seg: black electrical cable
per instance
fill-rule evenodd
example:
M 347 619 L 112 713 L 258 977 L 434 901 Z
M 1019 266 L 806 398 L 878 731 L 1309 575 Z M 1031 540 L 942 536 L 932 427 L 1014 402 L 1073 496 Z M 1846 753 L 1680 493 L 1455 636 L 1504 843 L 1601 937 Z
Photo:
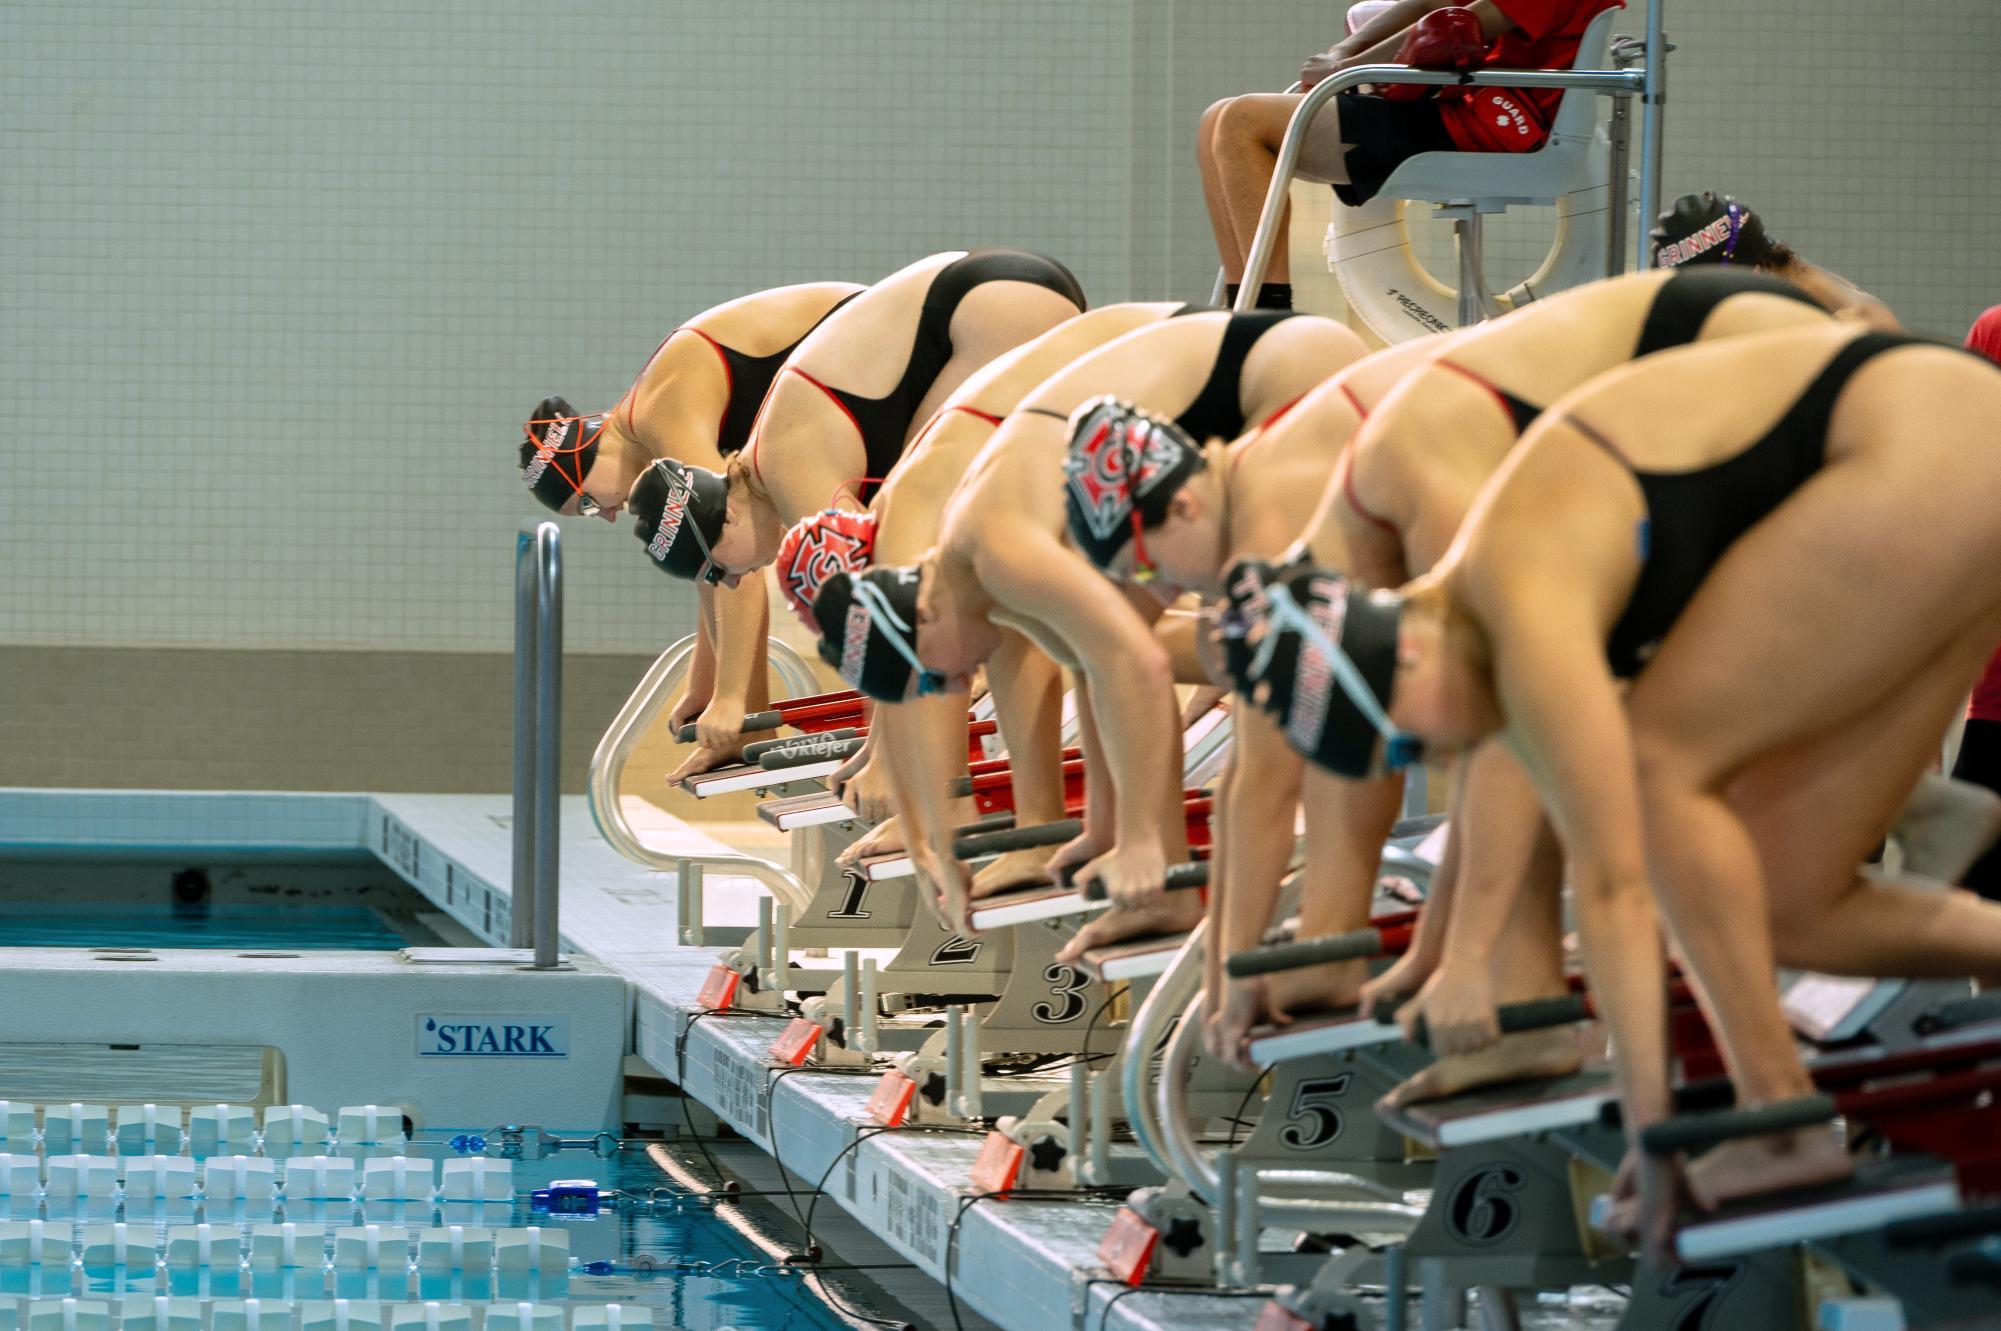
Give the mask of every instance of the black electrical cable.
M 707 1010 L 690 1015 L 676 1039 L 675 1052 L 675 1082 L 680 1094 L 684 1120 L 690 1137 L 717 1181 L 718 1191 L 731 1191 L 731 1184 L 695 1128 L 685 1076 L 685 1059 L 687 1042 L 695 1025 L 706 1018 L 729 1016 L 776 1016 L 754 1009 L 728 1007 Z
M 1239 1103 L 1229 1121 L 1232 1125 L 1228 1142 L 1229 1148 L 1234 1148 L 1238 1142 L 1238 1130 L 1247 1124 L 1243 1116 L 1251 1100 L 1269 1079 L 1270 1073 L 1267 1071 L 1254 1080 Z
M 1198 1286 L 1161 1284 L 1129 1286 L 1108 1299 L 1098 1323 L 1098 1331 L 1107 1331 L 1110 1316 L 1117 1303 L 1130 1296 L 1142 1293 L 1234 1299 L 1251 1298 L 1270 1299 L 1275 1291 L 1271 1288 L 1227 1290 Z
M 964 1331 L 954 1287 L 954 1260 L 958 1236 L 962 1220 L 971 1207 L 981 1201 L 996 1198 L 1008 1198 L 1018 1200 L 1096 1200 L 1123 1205 L 1132 1189 L 1116 1185 L 1066 1189 L 1010 1189 L 970 1194 L 964 1197 L 948 1229 L 948 1237 L 942 1265 L 944 1289 L 952 1316 L 955 1331 Z
M 775 1091 L 778 1085 L 786 1077 L 805 1072 L 812 1072 L 830 1076 L 880 1077 L 882 1068 L 846 1069 L 795 1066 L 772 1069 L 766 1085 L 765 1098 L 773 1124 L 770 1140 L 770 1150 L 773 1161 L 779 1172 L 781 1185 L 789 1185 L 787 1171 L 782 1161 L 776 1124 Z M 796 1198 L 801 1193 L 786 1186 L 783 1191 L 790 1198 L 794 1216 L 805 1236 L 807 1255 L 817 1261 L 817 1250 L 813 1247 L 808 1224 Z

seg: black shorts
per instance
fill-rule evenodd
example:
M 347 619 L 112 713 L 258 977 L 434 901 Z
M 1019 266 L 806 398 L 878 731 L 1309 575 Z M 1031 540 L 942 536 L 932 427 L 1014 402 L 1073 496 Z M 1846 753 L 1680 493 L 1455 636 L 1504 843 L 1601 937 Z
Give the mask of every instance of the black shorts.
M 1332 186 L 1340 202 L 1354 208 L 1373 199 L 1393 171 L 1406 160 L 1420 153 L 1460 151 L 1445 129 L 1438 103 L 1430 98 L 1405 103 L 1350 92 L 1334 96 L 1343 140 L 1350 145 L 1343 158 L 1350 183 Z

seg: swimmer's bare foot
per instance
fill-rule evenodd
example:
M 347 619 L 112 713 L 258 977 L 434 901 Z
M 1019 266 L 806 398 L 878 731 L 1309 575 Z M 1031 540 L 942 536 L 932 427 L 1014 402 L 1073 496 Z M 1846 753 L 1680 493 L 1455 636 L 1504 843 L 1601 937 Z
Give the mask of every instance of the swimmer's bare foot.
M 840 852 L 836 859 L 840 867 L 853 869 L 865 858 L 897 854 L 906 849 L 898 821 L 893 817 L 879 823 Z
M 1467 1090 L 1510 1082 L 1563 1076 L 1576 1071 L 1583 1062 L 1576 1029 L 1565 1027 L 1506 1035 L 1492 1045 L 1475 1053 L 1441 1058 L 1391 1090 L 1376 1103 L 1379 1109 L 1386 1110 L 1454 1095 Z
M 1327 963 L 1272 973 L 1265 978 L 1270 1005 L 1278 1011 L 1299 1015 L 1323 1009 L 1346 1007 L 1354 1004 L 1361 988 L 1368 978 L 1369 966 L 1367 958 L 1351 961 Z
M 2001 797 L 1981 786 L 1926 771 L 1904 806 L 1890 834 L 1902 851 L 1904 874 L 1956 885 L 2001 832 Z
M 1710 1211 L 1739 1198 L 1841 1181 L 1853 1173 L 1853 1162 L 1834 1126 L 1825 1125 L 1722 1143 L 1688 1164 L 1686 1174 L 1689 1193 L 1698 1206 Z
M 741 764 L 745 741 L 739 741 L 719 747 L 697 746 L 666 778 L 668 784 L 675 785 L 686 778 L 706 773 L 721 768 Z
M 1006 852 L 983 867 L 973 876 L 972 899 L 978 900 L 1003 892 L 1027 886 L 1048 885 L 1053 882 L 1047 867 L 1049 856 L 1046 848 L 1034 847 Z
M 1193 928 L 1203 918 L 1203 904 L 1196 892 L 1166 892 L 1154 900 L 1135 907 L 1108 910 L 1090 919 L 1058 954 L 1056 960 L 1067 964 L 1077 962 L 1086 951 L 1140 937 L 1184 932 Z

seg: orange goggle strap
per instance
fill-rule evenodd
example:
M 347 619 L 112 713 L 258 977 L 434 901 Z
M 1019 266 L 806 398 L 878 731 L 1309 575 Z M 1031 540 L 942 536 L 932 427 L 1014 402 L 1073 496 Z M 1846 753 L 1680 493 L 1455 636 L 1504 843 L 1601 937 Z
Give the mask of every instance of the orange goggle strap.
M 535 451 L 523 473 L 524 482 L 539 501 L 553 511 L 560 512 L 571 499 L 582 495 L 584 480 L 596 460 L 598 445 L 606 420 L 604 412 L 596 415 L 532 419 L 524 423 L 522 429 Z M 557 429 L 571 425 L 577 426 L 575 442 L 571 440 L 567 429 Z M 546 428 L 539 439 L 532 428 L 538 424 Z

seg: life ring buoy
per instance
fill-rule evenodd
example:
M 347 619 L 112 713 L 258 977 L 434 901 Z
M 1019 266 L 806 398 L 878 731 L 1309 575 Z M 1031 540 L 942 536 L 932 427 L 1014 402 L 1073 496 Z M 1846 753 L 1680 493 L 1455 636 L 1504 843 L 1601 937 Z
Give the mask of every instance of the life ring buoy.
M 1414 255 L 1406 222 L 1409 200 L 1380 196 L 1359 208 L 1336 207 L 1327 231 L 1326 254 L 1350 311 L 1388 344 L 1458 327 L 1458 292 L 1429 273 Z M 1511 310 L 1542 296 L 1604 277 L 1607 270 L 1607 214 L 1610 206 L 1609 147 L 1602 125 L 1591 146 L 1593 184 L 1556 198 L 1557 227 L 1550 250 L 1533 276 L 1493 298 L 1503 310 Z

